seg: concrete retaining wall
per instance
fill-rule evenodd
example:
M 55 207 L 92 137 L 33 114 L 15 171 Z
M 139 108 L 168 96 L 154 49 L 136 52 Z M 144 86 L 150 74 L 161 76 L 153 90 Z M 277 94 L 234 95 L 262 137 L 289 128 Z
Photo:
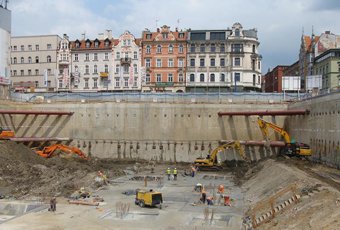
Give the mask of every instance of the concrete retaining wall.
M 205 156 L 208 152 L 217 147 L 220 140 L 263 140 L 262 136 L 256 121 L 256 116 L 250 116 L 218 117 L 217 112 L 222 111 L 282 110 L 288 107 L 284 104 L 180 104 L 158 103 L 124 103 L 109 102 L 105 103 L 77 103 L 55 104 L 25 104 L 8 107 L 0 106 L 0 109 L 75 111 L 74 115 L 70 117 L 66 116 L 0 115 L 0 124 L 14 129 L 18 137 L 69 137 L 73 139 L 72 145 L 78 146 L 86 153 L 99 157 L 152 159 L 162 161 L 192 162 L 197 156 Z M 246 153 L 252 160 L 256 160 L 272 154 L 277 150 L 263 148 L 247 147 Z M 283 126 L 284 117 L 269 118 L 267 118 Z M 227 153 L 229 159 L 238 158 L 238 154 L 232 151 Z M 272 135 L 272 139 L 278 139 L 278 135 Z

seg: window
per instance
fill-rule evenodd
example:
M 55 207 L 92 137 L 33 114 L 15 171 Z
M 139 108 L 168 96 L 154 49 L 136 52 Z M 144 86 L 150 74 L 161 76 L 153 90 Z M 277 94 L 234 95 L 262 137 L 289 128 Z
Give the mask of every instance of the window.
M 28 75 L 31 76 L 32 74 L 32 73 L 31 69 L 28 69 Z
M 75 54 L 74 57 L 74 61 L 79 61 L 79 57 L 78 54 Z
M 133 86 L 136 87 L 137 87 L 138 79 L 138 77 L 135 77 L 134 79 Z
M 180 44 L 179 47 L 179 53 L 183 53 L 184 52 L 184 48 L 182 44 Z
M 90 48 L 90 42 L 86 42 L 86 48 Z
M 108 53 L 105 53 L 104 56 L 104 60 L 108 60 Z
M 134 56 L 133 54 L 134 59 L 135 59 L 139 58 L 137 56 L 137 51 L 134 51 Z
M 174 67 L 174 59 L 170 58 L 172 59 L 168 59 L 168 67 Z
M 134 71 L 134 73 L 137 74 L 138 72 L 137 64 L 135 64 L 133 65 Z
M 200 74 L 200 82 L 204 82 L 204 77 L 205 79 L 204 75 L 205 74 Z
M 94 65 L 93 72 L 95 74 L 99 73 L 98 72 L 97 69 L 97 65 Z
M 35 58 L 35 63 L 39 63 L 39 57 L 37 55 Z
M 205 65 L 205 60 L 204 59 L 200 59 L 200 67 L 204 67 Z
M 252 47 L 252 52 L 255 53 L 256 52 L 256 48 L 254 44 Z
M 162 67 L 162 64 L 161 59 L 156 59 L 156 67 Z
M 147 84 L 148 83 L 150 82 L 150 74 L 146 74 L 146 80 L 145 78 Z
M 99 79 L 95 78 L 93 80 L 93 88 L 98 88 L 98 80 Z
M 39 45 L 36 45 L 36 51 L 39 51 Z
M 240 82 L 240 73 L 234 73 L 234 82 Z
M 35 87 L 38 87 L 39 86 L 39 82 L 37 81 L 35 81 Z
M 17 70 L 13 70 L 13 76 L 16 76 L 17 74 Z
M 89 61 L 89 53 L 86 53 L 85 56 L 85 61 Z
M 190 52 L 195 52 L 195 44 L 191 44 L 190 48 Z
M 118 87 L 120 87 L 120 78 L 115 78 L 115 85 L 116 89 Z
M 225 66 L 225 60 L 226 59 L 222 58 L 220 60 L 220 66 Z
M 163 39 L 167 39 L 168 37 L 168 33 L 163 33 L 162 35 Z
M 216 48 L 215 44 L 211 44 L 210 49 L 211 52 L 216 52 Z
M 123 68 L 123 70 L 124 74 L 130 73 L 129 72 L 129 66 L 128 65 L 124 65 Z
M 261 84 L 261 78 L 262 77 L 258 76 L 258 84 Z
M 252 59 L 252 70 L 255 71 L 256 61 L 255 59 Z
M 99 47 L 99 42 L 97 40 L 94 44 L 96 49 L 97 48 Z
M 49 54 L 47 57 L 47 62 L 50 63 L 51 61 L 51 56 Z
M 146 37 L 146 39 L 151 39 L 152 35 L 151 34 L 147 34 Z
M 210 74 L 210 82 L 215 82 L 215 74 Z
M 123 46 L 126 46 L 126 40 L 124 38 L 123 42 Z
M 162 52 L 162 48 L 161 45 L 158 45 L 157 47 L 157 51 L 155 52 L 160 53 Z
M 173 53 L 173 45 L 171 43 L 168 48 L 168 53 Z
M 32 51 L 32 45 L 28 45 L 28 50 L 31 51 Z
M 21 63 L 24 63 L 24 59 L 25 58 L 21 57 Z
M 240 31 L 241 30 L 237 29 L 235 31 L 235 36 L 239 37 L 240 35 Z
M 62 49 L 64 49 L 64 50 L 68 48 L 68 43 L 66 42 L 62 42 Z M 52 48 L 51 44 L 47 44 L 47 49 L 51 49 Z
M 51 69 L 47 69 L 47 74 L 50 75 L 51 75 Z
M 210 66 L 214 67 L 215 65 L 215 59 L 213 58 L 211 59 L 210 60 Z
M 243 52 L 243 44 L 232 44 L 232 52 L 237 53 L 239 53 Z
M 234 58 L 234 66 L 240 66 L 241 65 L 240 60 L 240 58 Z
M 20 75 L 23 76 L 24 76 L 24 70 L 20 70 Z
M 85 74 L 89 74 L 89 65 L 86 65 L 85 68 Z
M 195 80 L 195 75 L 194 74 L 190 74 L 190 82 L 194 82 Z
M 200 47 L 200 52 L 205 52 L 205 44 L 201 44 Z
M 13 59 L 13 63 L 16 64 L 17 64 L 17 58 L 15 56 Z
M 35 69 L 35 75 L 39 75 L 39 70 L 37 69 Z
M 220 76 L 220 82 L 225 82 L 225 74 L 221 73 Z
M 47 50 L 51 50 L 52 49 L 52 45 L 51 44 L 47 44 Z M 63 43 L 63 48 L 66 49 L 67 49 L 67 43 Z
M 104 67 L 104 72 L 106 73 L 110 72 L 108 70 L 108 66 L 107 63 Z
M 124 87 L 128 87 L 128 78 L 124 78 Z
M 179 38 L 184 38 L 184 33 L 179 33 Z
M 183 82 L 184 80 L 183 75 L 184 74 L 180 73 L 178 79 L 179 82 Z
M 193 67 L 195 66 L 195 59 L 190 59 L 190 66 Z
M 256 76 L 257 75 L 253 74 L 253 86 L 255 86 L 256 82 Z
M 21 51 L 24 51 L 24 45 L 21 45 Z
M 76 42 L 76 48 L 80 48 L 80 43 L 78 42 Z
M 156 77 L 157 75 L 156 80 L 157 82 L 161 82 L 162 81 L 161 74 L 157 74 Z
M 98 54 L 96 53 L 94 53 L 94 57 L 93 55 L 94 61 L 98 61 Z
M 151 67 L 151 59 L 147 58 L 146 61 L 146 67 Z
M 148 46 L 146 46 L 146 53 L 149 54 L 151 53 L 151 48 L 148 44 Z
M 89 88 L 89 80 L 90 79 L 86 78 L 84 80 L 84 88 L 87 89 Z
M 183 67 L 184 63 L 184 61 L 181 57 L 179 60 L 178 58 L 178 67 Z
M 225 32 L 210 32 L 210 40 L 224 40 L 226 39 Z
M 116 59 L 120 59 L 120 52 L 117 52 L 116 55 Z
M 125 52 L 125 58 L 128 58 L 129 57 L 128 52 Z
M 220 52 L 225 52 L 225 44 L 220 44 Z
M 104 47 L 109 47 L 110 42 L 109 41 L 105 41 L 104 45 L 106 46 Z
M 118 73 L 119 73 L 119 68 L 120 70 L 119 65 L 116 65 L 116 67 L 115 72 Z
M 170 73 L 168 75 L 168 82 L 173 82 L 173 75 L 174 74 Z
M 13 51 L 17 51 L 17 46 L 13 46 Z
M 262 62 L 258 61 L 258 69 L 261 69 L 261 63 Z M 340 66 L 339 68 L 339 73 L 340 71 Z

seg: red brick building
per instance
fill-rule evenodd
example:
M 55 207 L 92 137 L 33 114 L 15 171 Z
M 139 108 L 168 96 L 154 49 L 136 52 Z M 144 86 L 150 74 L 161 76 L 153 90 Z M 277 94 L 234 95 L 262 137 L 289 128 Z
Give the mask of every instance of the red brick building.
M 267 92 L 282 92 L 282 77 L 284 74 L 285 69 L 289 68 L 287 67 L 289 66 L 278 65 L 280 66 L 276 66 L 273 70 L 267 72 L 264 77 L 265 83 L 264 91 Z
M 185 92 L 186 56 L 186 46 L 187 32 L 175 30 L 176 31 L 171 31 L 169 26 L 164 25 L 155 32 L 147 30 L 142 32 L 142 65 L 145 69 L 145 80 L 142 86 L 142 92 Z

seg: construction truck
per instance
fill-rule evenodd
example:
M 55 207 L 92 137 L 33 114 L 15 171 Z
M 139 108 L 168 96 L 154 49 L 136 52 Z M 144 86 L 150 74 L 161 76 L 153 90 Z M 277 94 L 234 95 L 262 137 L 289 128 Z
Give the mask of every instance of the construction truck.
M 11 130 L 7 128 L 0 127 L 0 139 L 9 139 L 13 137 L 15 137 L 15 135 L 14 131 Z
M 194 162 L 194 165 L 200 169 L 198 170 L 222 170 L 222 163 L 218 158 L 218 154 L 227 149 L 233 148 L 233 149 L 237 150 L 242 159 L 248 161 L 247 156 L 246 158 L 245 152 L 239 141 L 232 141 L 225 144 L 221 145 L 216 148 L 209 154 L 208 154 L 206 158 L 196 158 Z
M 136 192 L 135 204 L 141 206 L 139 207 L 143 207 L 147 206 L 152 207 L 159 206 L 160 210 L 162 207 L 163 200 L 162 196 L 162 193 L 160 192 L 153 191 L 152 189 L 148 191 L 142 190 L 137 189 Z
M 306 144 L 302 143 L 298 143 L 293 139 L 290 136 L 283 128 L 273 123 L 266 121 L 260 117 L 259 116 L 257 121 L 260 128 L 263 136 L 268 143 L 269 139 L 269 132 L 268 128 L 270 128 L 281 135 L 284 140 L 285 144 L 284 148 L 281 149 L 281 153 L 282 153 L 289 156 L 311 156 L 312 152 L 310 146 Z
M 61 144 L 54 144 L 52 145 L 44 147 L 42 150 L 37 149 L 33 149 L 37 154 L 45 158 L 49 158 L 54 156 L 61 152 L 68 154 L 75 154 L 79 156 L 79 157 L 83 159 L 87 159 L 87 156 L 79 149 L 78 148 L 65 145 Z

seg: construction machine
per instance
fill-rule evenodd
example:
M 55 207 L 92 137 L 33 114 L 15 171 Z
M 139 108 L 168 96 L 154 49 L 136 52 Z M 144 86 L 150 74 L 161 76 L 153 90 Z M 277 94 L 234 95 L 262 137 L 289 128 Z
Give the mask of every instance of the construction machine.
M 222 163 L 218 158 L 218 154 L 223 151 L 230 148 L 237 150 L 242 159 L 248 161 L 247 156 L 246 158 L 245 152 L 239 141 L 232 141 L 225 144 L 221 145 L 216 148 L 209 154 L 208 154 L 206 158 L 198 158 L 197 157 L 193 164 L 201 170 L 221 170 L 222 168 Z
M 142 190 L 137 189 L 136 192 L 135 204 L 140 206 L 141 207 L 149 206 L 150 207 L 154 207 L 158 205 L 161 210 L 162 207 L 163 200 L 162 196 L 162 193 L 160 192 L 153 191 L 152 189 L 148 191 Z
M 52 157 L 57 154 L 58 151 L 70 154 L 75 154 L 82 158 L 83 159 L 87 159 L 87 156 L 79 149 L 78 148 L 65 145 L 61 144 L 52 144 L 54 145 L 47 146 L 42 149 L 43 150 L 33 149 L 38 155 L 39 155 L 45 158 L 49 158 Z
M 14 131 L 11 130 L 7 128 L 0 127 L 0 139 L 9 139 L 13 137 L 15 137 L 15 135 Z
M 260 117 L 259 116 L 257 121 L 263 135 L 266 141 L 269 141 L 269 133 L 268 128 L 270 128 L 281 135 L 284 140 L 285 144 L 285 147 L 280 151 L 284 154 L 290 156 L 311 156 L 312 154 L 310 146 L 306 144 L 302 143 L 298 143 L 293 139 L 290 136 L 284 129 L 273 123 L 266 121 Z

